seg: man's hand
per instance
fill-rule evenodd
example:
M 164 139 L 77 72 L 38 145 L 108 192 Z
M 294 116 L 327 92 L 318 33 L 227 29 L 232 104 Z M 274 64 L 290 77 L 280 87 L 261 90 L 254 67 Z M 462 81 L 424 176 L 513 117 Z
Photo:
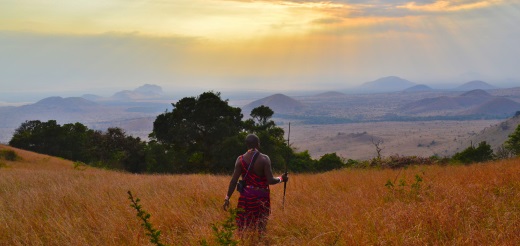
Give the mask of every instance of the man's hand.
M 229 207 L 229 199 L 225 199 L 223 206 L 224 211 L 228 211 L 227 210 Z
M 288 173 L 284 173 L 281 177 L 282 178 L 282 182 L 287 182 L 289 178 L 288 177 Z

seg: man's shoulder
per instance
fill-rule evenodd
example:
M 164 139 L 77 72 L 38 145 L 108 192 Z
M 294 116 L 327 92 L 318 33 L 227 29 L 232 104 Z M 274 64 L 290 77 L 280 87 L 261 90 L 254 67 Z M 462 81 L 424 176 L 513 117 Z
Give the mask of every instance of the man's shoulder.
M 270 159 L 268 155 L 263 153 L 259 153 L 262 154 L 259 156 L 268 161 L 270 161 Z

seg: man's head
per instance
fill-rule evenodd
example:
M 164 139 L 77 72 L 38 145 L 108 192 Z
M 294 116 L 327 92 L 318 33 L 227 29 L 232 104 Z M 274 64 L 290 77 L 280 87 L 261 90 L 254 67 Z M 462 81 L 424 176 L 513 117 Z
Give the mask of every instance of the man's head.
M 260 144 L 260 141 L 258 137 L 254 134 L 250 134 L 246 137 L 245 142 L 245 143 L 248 149 L 257 148 L 259 148 Z

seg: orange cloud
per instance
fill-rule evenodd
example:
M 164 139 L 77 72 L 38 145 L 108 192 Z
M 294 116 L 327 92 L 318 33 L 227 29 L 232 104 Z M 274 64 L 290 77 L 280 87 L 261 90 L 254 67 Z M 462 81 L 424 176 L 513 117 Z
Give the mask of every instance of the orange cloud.
M 435 2 L 428 4 L 418 4 L 415 2 L 410 2 L 396 7 L 400 9 L 405 9 L 413 11 L 428 12 L 452 12 L 459 11 L 476 9 L 488 7 L 502 2 L 502 0 L 494 0 L 472 1 L 467 1 L 439 0 Z

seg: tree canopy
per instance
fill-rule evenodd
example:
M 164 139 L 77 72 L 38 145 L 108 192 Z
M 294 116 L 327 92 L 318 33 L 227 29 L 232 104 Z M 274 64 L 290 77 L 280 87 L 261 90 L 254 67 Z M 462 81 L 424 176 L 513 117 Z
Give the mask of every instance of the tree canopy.
M 229 157 L 223 158 L 222 152 L 226 152 L 230 154 L 238 154 L 237 138 L 243 129 L 243 126 L 241 109 L 229 106 L 227 101 L 221 99 L 220 93 L 209 92 L 205 92 L 197 97 L 186 97 L 172 104 L 173 108 L 172 112 L 166 112 L 158 116 L 153 124 L 153 130 L 150 137 L 162 144 L 168 145 L 175 153 L 176 162 L 184 166 L 187 171 L 221 170 L 224 165 L 229 165 L 230 160 Z
M 50 120 L 46 122 L 42 122 L 37 120 L 23 122 L 16 130 L 8 145 L 36 152 L 60 157 L 74 161 L 79 161 L 106 168 L 119 169 L 137 173 L 145 171 L 144 150 L 145 143 L 138 138 L 127 136 L 125 132 L 119 128 L 109 128 L 106 132 L 96 131 L 89 129 L 81 123 L 67 124 L 61 126 L 54 120 Z
M 456 153 L 453 157 L 454 160 L 457 161 L 467 164 L 477 162 L 483 162 L 491 160 L 493 160 L 494 156 L 493 151 L 490 145 L 485 142 L 487 141 L 483 141 L 479 143 L 477 147 L 475 147 L 472 145 L 466 149 L 461 152 Z
M 505 143 L 505 147 L 515 155 L 519 156 L 520 154 L 520 125 L 518 125 L 514 132 L 511 134 L 510 134 L 508 139 Z

